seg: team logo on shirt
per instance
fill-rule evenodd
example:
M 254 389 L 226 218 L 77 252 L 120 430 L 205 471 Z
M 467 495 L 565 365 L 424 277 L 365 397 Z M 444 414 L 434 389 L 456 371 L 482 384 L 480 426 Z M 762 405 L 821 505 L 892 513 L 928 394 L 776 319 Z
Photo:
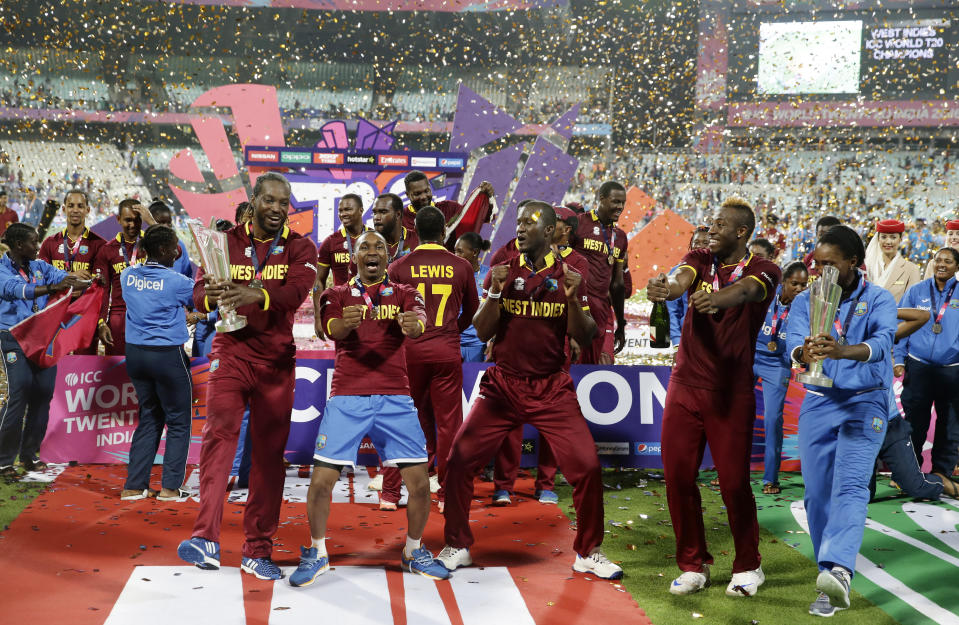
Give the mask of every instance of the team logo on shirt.
M 951 301 L 950 299 L 949 307 L 953 309 L 959 309 L 959 299 L 952 299 Z
M 15 363 L 17 360 L 17 354 L 14 352 L 8 352 L 6 355 L 6 361 L 11 364 Z
M 209 372 L 211 373 L 217 370 L 220 364 L 220 363 L 219 359 L 215 359 L 210 362 Z
M 41 271 L 39 270 L 35 270 L 34 272 L 34 276 L 36 279 L 41 280 L 43 279 L 43 275 Z
M 345 239 L 342 245 L 343 249 L 347 249 L 348 251 L 349 247 L 348 243 Z
M 866 314 L 868 310 L 868 306 L 866 302 L 859 302 L 856 307 L 854 314 L 856 316 L 862 316 Z
M 361 296 L 360 291 L 356 288 L 352 288 L 351 291 L 351 296 L 355 297 L 359 297 Z
M 521 290 L 519 291 L 525 290 L 525 280 L 522 278 L 516 278 L 514 281 L 514 285 L 513 285 L 515 290 Z
M 548 278 L 545 282 L 545 286 L 548 291 L 552 292 L 558 290 L 558 283 L 556 279 L 552 278 Z
M 252 258 L 252 250 L 250 246 L 247 246 L 244 251 L 245 256 L 251 258 Z
M 594 226 L 594 227 L 593 231 L 594 235 L 600 235 L 600 230 L 598 226 Z
M 317 450 L 321 450 L 325 447 L 327 440 L 327 436 L 323 434 L 319 434 L 317 438 L 316 447 Z
M 388 296 L 393 295 L 394 290 L 393 287 L 387 287 L 383 289 L 382 288 L 381 295 L 384 296 Z
M 284 246 L 277 246 L 273 251 L 273 255 L 278 255 L 282 254 L 284 250 Z
M 86 245 L 81 245 L 79 249 L 79 254 L 84 255 L 88 253 L 89 249 L 90 248 Z
M 875 432 L 879 433 L 883 431 L 883 419 L 879 417 L 874 417 L 872 421 L 872 428 Z

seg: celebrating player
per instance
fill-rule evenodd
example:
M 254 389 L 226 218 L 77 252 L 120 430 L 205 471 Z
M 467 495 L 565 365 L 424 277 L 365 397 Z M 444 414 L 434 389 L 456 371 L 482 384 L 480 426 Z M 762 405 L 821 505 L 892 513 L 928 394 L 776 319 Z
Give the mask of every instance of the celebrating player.
M 321 297 L 321 318 L 327 334 L 336 342 L 336 358 L 330 397 L 327 403 L 314 450 L 314 467 L 307 499 L 311 547 L 302 547 L 299 567 L 290 577 L 291 586 L 310 585 L 330 567 L 326 539 L 332 491 L 343 466 L 354 466 L 360 441 L 368 433 L 386 466 L 398 466 L 409 492 L 407 512 L 408 532 L 401 560 L 404 568 L 429 578 L 446 579 L 450 574 L 420 542 L 429 514 L 429 486 L 426 443 L 409 390 L 407 374 L 406 338 L 415 339 L 423 333 L 426 317 L 423 298 L 415 288 L 387 279 L 388 247 L 381 234 L 368 232 L 357 238 L 354 259 L 359 273 L 349 283 L 328 289 Z
M 577 517 L 574 570 L 608 579 L 622 577 L 622 569 L 600 552 L 604 529 L 600 465 L 569 374 L 564 371 L 566 334 L 584 345 L 590 344 L 597 327 L 585 307 L 586 291 L 580 275 L 553 254 L 549 246 L 557 218 L 550 204 L 536 200 L 525 205 L 518 214 L 516 234 L 521 254 L 507 264 L 495 266 L 489 271 L 486 298 L 473 320 L 479 339 L 487 340 L 496 335 L 493 354 L 496 364 L 484 372 L 476 402 L 454 441 L 447 468 L 445 546 L 437 558 L 450 570 L 473 564 L 469 550 L 474 541 L 469 524 L 469 509 L 473 494 L 473 477 L 496 451 L 509 431 L 525 422 L 534 425 L 547 440 L 572 488 Z
M 290 427 L 295 379 L 295 348 L 292 335 L 293 315 L 315 282 L 316 247 L 311 242 L 285 227 L 292 189 L 284 176 L 271 172 L 259 176 L 253 190 L 251 222 L 235 226 L 227 235 L 232 280 L 217 281 L 199 271 L 193 297 L 198 311 L 227 307 L 246 317 L 247 326 L 234 332 L 218 333 L 214 339 L 207 396 L 208 416 L 203 432 L 200 462 L 200 507 L 191 539 L 182 542 L 177 552 L 182 559 L 204 569 L 218 569 L 220 562 L 219 538 L 225 493 L 245 406 L 250 403 L 250 427 L 253 448 L 249 498 L 245 508 L 241 570 L 262 579 L 280 579 L 283 574 L 271 559 L 272 537 L 277 529 L 285 474 L 283 455 Z
M 414 250 L 419 242 L 413 229 L 404 226 L 402 216 L 403 207 L 401 198 L 395 194 L 387 193 L 377 197 L 373 204 L 372 211 L 374 228 L 386 241 L 388 245 L 388 257 L 390 263 Z
M 647 295 L 652 302 L 678 298 L 688 291 L 690 308 L 683 326 L 682 339 L 667 393 L 662 426 L 662 456 L 669 508 L 676 539 L 676 561 L 682 573 L 668 588 L 672 594 L 691 594 L 708 585 L 713 558 L 707 549 L 699 489 L 696 480 L 707 442 L 716 466 L 736 550 L 732 578 L 725 592 L 730 596 L 752 596 L 764 580 L 758 548 L 758 524 L 749 476 L 755 406 L 752 368 L 757 336 L 780 279 L 780 269 L 770 262 L 755 257 L 747 251 L 747 243 L 755 226 L 755 213 L 747 203 L 736 198 L 725 201 L 709 229 L 709 248 L 689 251 L 678 268 L 668 277 L 663 273 L 649 280 Z
M 428 177 L 422 171 L 412 170 L 404 178 L 404 183 L 406 194 L 410 204 L 402 213 L 402 225 L 411 231 L 415 229 L 415 215 L 421 209 L 427 206 L 434 206 L 439 209 L 444 216 L 446 225 L 451 226 L 458 221 L 466 209 L 464 206 L 452 200 L 446 200 L 434 203 L 431 184 Z M 495 195 L 494 189 L 491 183 L 484 181 L 479 186 L 479 192 L 491 198 Z M 454 230 L 450 227 L 447 235 L 454 235 Z

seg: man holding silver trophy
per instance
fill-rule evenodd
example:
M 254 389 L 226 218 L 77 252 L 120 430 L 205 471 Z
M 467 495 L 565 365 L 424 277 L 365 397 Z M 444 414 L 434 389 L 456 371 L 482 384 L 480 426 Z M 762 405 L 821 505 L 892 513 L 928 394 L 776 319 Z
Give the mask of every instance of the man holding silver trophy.
M 819 240 L 814 255 L 816 266 L 822 268 L 821 278 L 794 301 L 786 340 L 795 366 L 808 368 L 796 378 L 808 388 L 799 416 L 799 450 L 805 487 L 804 504 L 819 571 L 816 586 L 819 595 L 808 611 L 817 616 L 832 616 L 837 610 L 849 608 L 849 587 L 864 532 L 871 474 L 885 433 L 888 410 L 888 390 L 893 378 L 890 354 L 897 325 L 896 303 L 889 291 L 868 282 L 858 268 L 866 255 L 862 240 L 854 230 L 842 225 L 832 227 Z
M 193 226 L 203 265 L 194 288 L 194 304 L 202 313 L 218 308 L 222 314 L 213 343 L 207 399 L 208 412 L 200 455 L 200 507 L 191 538 L 180 543 L 178 556 L 202 569 L 218 569 L 220 564 L 219 539 L 225 493 L 244 410 L 249 402 L 253 447 L 249 498 L 245 510 L 241 569 L 261 579 L 280 579 L 283 574 L 271 559 L 273 535 L 277 529 L 285 476 L 283 453 L 289 432 L 294 390 L 295 354 L 292 331 L 294 313 L 306 297 L 315 280 L 316 249 L 312 242 L 286 227 L 291 191 L 288 181 L 280 174 L 270 172 L 259 176 L 253 190 L 251 222 L 236 226 L 224 235 Z

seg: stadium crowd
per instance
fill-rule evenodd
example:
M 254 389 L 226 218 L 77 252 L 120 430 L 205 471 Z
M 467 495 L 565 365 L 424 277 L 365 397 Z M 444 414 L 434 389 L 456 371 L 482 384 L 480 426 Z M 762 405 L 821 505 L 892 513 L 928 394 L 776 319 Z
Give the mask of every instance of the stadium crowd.
M 199 327 L 193 353 L 210 358 L 207 418 L 200 455 L 200 507 L 191 536 L 179 545 L 178 555 L 201 569 L 219 569 L 224 493 L 238 445 L 248 451 L 250 496 L 244 512 L 243 571 L 265 580 L 285 576 L 271 558 L 284 482 L 283 454 L 290 427 L 296 358 L 292 330 L 294 313 L 312 292 L 316 334 L 334 341 L 336 356 L 331 392 L 317 438 L 307 503 L 309 540 L 290 584 L 308 586 L 331 567 L 326 537 L 332 489 L 343 467 L 354 465 L 361 439 L 369 434 L 383 462 L 381 509 L 396 510 L 401 480 L 409 490 L 403 569 L 438 580 L 471 563 L 470 511 L 474 479 L 493 458 L 502 465 L 493 503 L 509 506 L 521 425 L 532 424 L 544 439 L 537 498 L 555 504 L 552 477 L 558 467 L 572 486 L 577 525 L 572 570 L 614 580 L 624 572 L 601 552 L 604 525 L 600 465 L 594 449 L 581 446 L 590 436 L 568 371 L 571 364 L 612 364 L 625 343 L 626 233 L 616 225 L 628 196 L 625 185 L 606 180 L 581 205 L 557 206 L 531 199 L 519 205 L 514 237 L 483 268 L 478 257 L 490 244 L 456 224 L 488 219 L 492 186 L 484 181 L 467 206 L 451 201 L 435 202 L 427 175 L 413 170 L 403 180 L 408 203 L 388 192 L 372 203 L 372 229 L 362 222 L 362 198 L 345 194 L 338 205 L 341 227 L 317 247 L 287 226 L 291 187 L 281 174 L 259 176 L 250 200 L 217 224 L 231 268 L 229 278 L 191 267 L 168 206 L 125 197 L 115 210 L 121 233 L 107 242 L 90 231 L 90 197 L 85 188 L 72 188 L 62 196 L 64 228 L 43 239 L 8 206 L 0 204 L 0 228 L 7 250 L 0 262 L 0 339 L 9 391 L 0 422 L 0 474 L 7 480 L 44 466 L 37 456 L 48 419 L 56 366 L 39 366 L 21 346 L 23 325 L 40 318 L 63 293 L 103 290 L 95 334 L 83 336 L 73 353 L 125 355 L 141 411 L 121 499 L 181 500 L 191 415 L 187 351 L 188 325 Z M 671 272 L 650 278 L 646 295 L 653 302 L 669 300 L 678 349 L 663 416 L 662 456 L 680 574 L 668 588 L 675 595 L 694 593 L 709 584 L 712 557 L 707 550 L 696 478 L 706 442 L 711 448 L 737 551 L 726 595 L 753 596 L 764 581 L 749 471 L 757 381 L 764 389 L 768 452 L 764 491 L 777 492 L 784 391 L 793 369 L 804 370 L 810 390 L 801 408 L 800 451 L 810 528 L 819 567 L 811 613 L 824 617 L 846 608 L 878 457 L 887 463 L 904 490 L 918 497 L 957 496 L 952 476 L 959 456 L 959 297 L 953 298 L 959 269 L 959 219 L 944 223 L 949 247 L 939 247 L 931 229 L 889 218 L 868 222 L 868 249 L 858 229 L 869 218 L 845 214 L 789 225 L 811 206 L 778 211 L 779 203 L 712 195 L 696 200 L 689 252 Z M 735 187 L 758 173 L 739 166 L 713 173 L 702 160 L 669 173 L 653 160 L 628 165 L 638 180 L 649 176 Z M 836 291 L 837 316 L 827 332 L 811 332 L 812 295 L 831 284 Z M 462 367 L 464 360 L 491 360 L 467 419 L 461 409 Z M 445 523 L 445 545 L 436 556 L 422 543 L 433 492 Z M 937 413 L 932 473 L 921 474 L 919 462 L 934 403 Z M 168 432 L 161 491 L 150 489 L 149 470 L 164 428 Z M 905 377 L 901 414 L 892 393 L 894 373 Z M 619 173 L 590 167 L 577 184 Z M 787 236 L 791 226 L 810 233 Z M 799 246 L 789 236 L 809 237 Z

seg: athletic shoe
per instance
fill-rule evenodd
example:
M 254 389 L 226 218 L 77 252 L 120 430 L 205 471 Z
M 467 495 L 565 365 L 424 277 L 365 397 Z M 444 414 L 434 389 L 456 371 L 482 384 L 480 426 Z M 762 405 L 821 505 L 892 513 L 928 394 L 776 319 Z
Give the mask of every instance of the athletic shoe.
M 405 548 L 402 551 L 401 559 L 403 567 L 408 569 L 411 573 L 415 573 L 428 578 L 436 580 L 444 580 L 450 578 L 450 572 L 441 561 L 434 559 L 433 555 L 423 545 L 421 547 L 413 551 L 410 558 L 407 558 Z
M 367 486 L 367 490 L 376 491 L 381 491 L 383 484 L 383 475 L 380 473 L 371 479 Z
M 220 548 L 219 543 L 196 537 L 182 541 L 179 546 L 177 552 L 178 556 L 183 560 L 194 565 L 198 568 L 206 570 L 218 570 L 220 563 Z
M 169 490 L 165 494 L 163 490 L 156 494 L 156 499 L 159 501 L 182 501 L 189 497 L 191 493 L 188 491 L 180 488 L 175 490 Z
M 839 566 L 835 566 L 831 571 L 821 571 L 817 577 L 816 590 L 827 595 L 832 606 L 839 608 L 850 608 L 849 592 L 851 574 L 845 569 Z
M 763 584 L 765 580 L 765 576 L 760 566 L 755 570 L 747 571 L 733 574 L 731 580 L 726 589 L 726 595 L 733 597 L 750 597 L 755 595 L 759 586 Z
M 134 490 L 122 490 L 120 498 L 123 501 L 133 501 L 140 500 L 152 497 L 156 495 L 156 491 L 150 489 Z
M 551 490 L 544 489 L 536 492 L 536 496 L 539 502 L 545 504 L 558 504 L 559 500 L 555 492 Z
M 254 575 L 257 578 L 263 580 L 275 580 L 282 579 L 284 575 L 281 570 L 269 557 L 257 558 L 250 558 L 244 557 L 241 562 L 241 571 Z
M 435 558 L 449 571 L 453 571 L 461 567 L 469 566 L 473 564 L 468 548 L 457 548 L 446 545 Z
M 37 471 L 37 472 L 44 471 L 48 469 L 48 465 L 38 459 L 28 459 L 22 461 L 23 468 L 28 472 L 32 472 Z
M 429 481 L 430 492 L 435 494 L 439 491 L 440 487 L 438 475 L 434 475 L 430 476 Z
M 678 595 L 687 595 L 697 592 L 710 585 L 710 574 L 708 565 L 703 565 L 703 572 L 686 571 L 673 581 L 669 588 L 670 593 Z
M 809 611 L 810 614 L 823 617 L 831 617 L 838 611 L 845 608 L 838 608 L 832 605 L 831 604 L 828 596 L 824 593 L 819 593 L 817 600 L 810 604 Z
M 505 506 L 511 504 L 511 500 L 510 493 L 505 490 L 496 490 L 493 496 L 493 504 L 497 506 Z
M 8 465 L 0 467 L 0 478 L 8 482 L 12 482 L 19 479 L 19 473 L 15 466 L 11 465 Z
M 297 568 L 290 576 L 289 581 L 290 585 L 295 587 L 306 586 L 312 584 L 318 576 L 329 570 L 329 560 L 328 556 L 317 557 L 317 548 L 313 547 L 309 548 L 301 547 L 301 555 L 300 562 Z
M 623 570 L 619 566 L 612 562 L 600 551 L 596 551 L 585 558 L 577 554 L 572 567 L 574 571 L 582 573 L 590 573 L 602 579 L 620 579 L 623 575 Z
M 384 511 L 395 511 L 398 509 L 398 505 L 396 502 L 392 502 L 381 500 L 379 504 L 379 510 Z

